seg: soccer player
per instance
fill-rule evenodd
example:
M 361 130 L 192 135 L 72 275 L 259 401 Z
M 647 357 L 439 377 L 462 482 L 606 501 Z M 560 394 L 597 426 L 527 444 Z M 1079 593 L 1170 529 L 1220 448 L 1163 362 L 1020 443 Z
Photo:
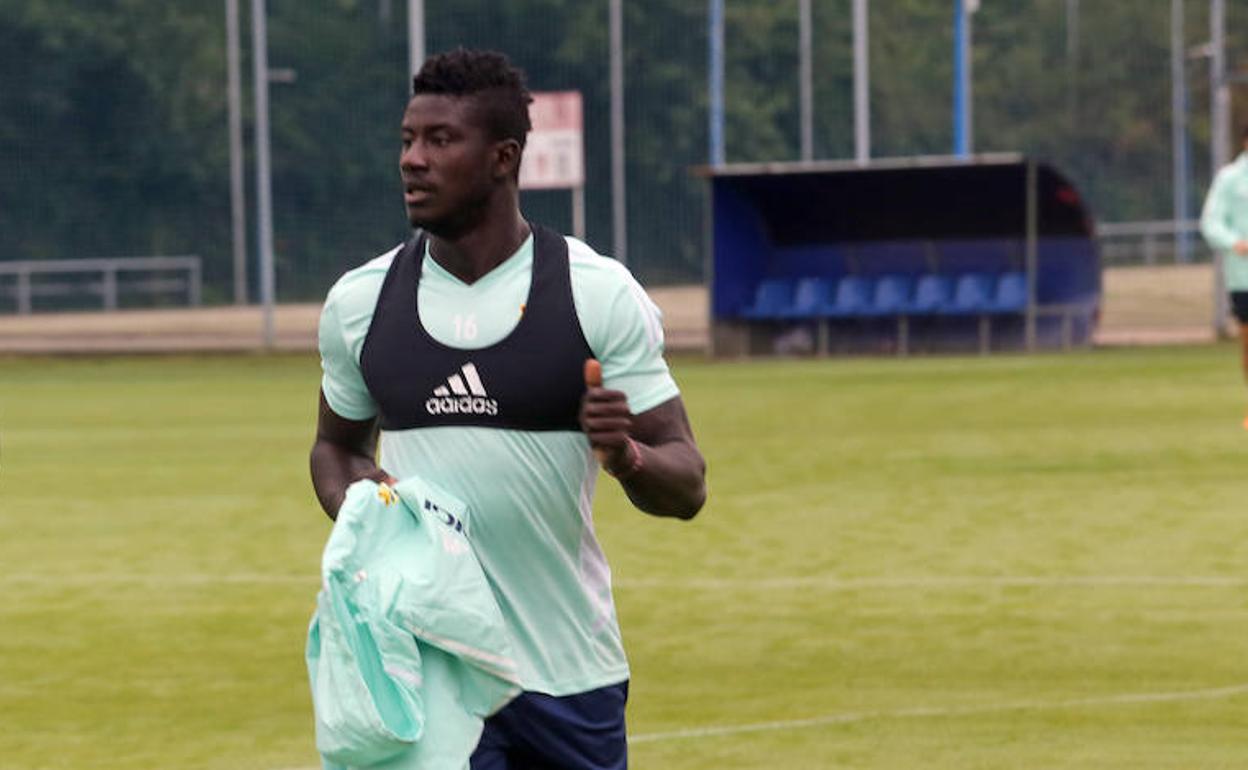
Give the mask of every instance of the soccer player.
M 1248 126 L 1241 133 L 1242 151 L 1233 162 L 1218 171 L 1204 203 L 1201 218 L 1201 232 L 1210 247 L 1221 253 L 1225 286 L 1228 291 L 1232 312 L 1238 323 L 1241 346 L 1241 366 L 1248 381 Z M 1248 430 L 1248 415 L 1242 424 Z
M 582 243 L 526 221 L 519 208 L 518 171 L 530 122 L 524 76 L 499 52 L 459 50 L 431 57 L 417 74 L 401 126 L 400 172 L 413 239 L 343 275 L 328 294 L 318 330 L 323 372 L 316 441 L 310 454 L 313 485 L 325 512 L 335 517 L 348 485 L 361 478 L 383 480 L 418 475 L 457 495 L 471 507 L 465 528 L 494 591 L 516 649 L 524 693 L 487 721 L 470 766 L 475 770 L 534 768 L 619 769 L 627 765 L 624 712 L 629 674 L 614 607 L 608 566 L 594 533 L 591 508 L 599 464 L 616 479 L 638 509 L 657 516 L 691 519 L 705 503 L 705 464 L 693 437 L 679 392 L 665 364 L 659 311 L 626 269 Z

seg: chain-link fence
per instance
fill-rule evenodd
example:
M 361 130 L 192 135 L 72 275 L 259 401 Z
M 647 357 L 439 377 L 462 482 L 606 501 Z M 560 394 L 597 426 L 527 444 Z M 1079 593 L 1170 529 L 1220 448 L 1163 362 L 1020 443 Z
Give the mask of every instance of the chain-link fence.
M 224 2 L 170 3 L 160 0 L 0 0 L 0 261 L 194 254 L 203 260 L 203 296 L 208 303 L 233 301 Z M 1174 218 L 1173 145 L 1171 138 L 1170 1 L 984 0 L 972 21 L 973 151 L 1021 151 L 1051 161 L 1077 184 L 1099 221 L 1120 222 Z M 407 232 L 397 177 L 398 126 L 408 87 L 407 4 L 401 0 L 268 0 L 274 214 L 278 299 L 315 302 L 339 273 L 392 246 Z M 623 0 L 627 260 L 647 284 L 700 282 L 704 271 L 704 183 L 690 171 L 708 160 L 708 3 L 704 0 Z M 608 0 L 425 0 L 426 48 L 432 52 L 459 46 L 500 48 L 527 71 L 532 90 L 580 90 L 585 104 L 586 230 L 588 242 L 608 254 L 613 245 Z M 869 7 L 870 122 L 873 157 L 948 153 L 952 145 L 953 0 L 888 0 Z M 799 0 L 725 0 L 724 136 L 727 162 L 795 160 L 800 156 Z M 816 159 L 853 157 L 854 139 L 851 0 L 812 0 L 813 152 Z M 1186 3 L 1188 218 L 1195 217 L 1209 177 L 1209 64 L 1195 47 L 1209 38 L 1208 2 Z M 242 1 L 249 263 L 256 261 L 248 3 Z M 525 192 L 522 203 L 530 217 L 570 231 L 569 196 L 562 192 Z M 1248 3 L 1227 8 L 1227 56 L 1232 72 L 1248 30 Z M 4 295 L 0 284 L 0 313 L 14 308 Z

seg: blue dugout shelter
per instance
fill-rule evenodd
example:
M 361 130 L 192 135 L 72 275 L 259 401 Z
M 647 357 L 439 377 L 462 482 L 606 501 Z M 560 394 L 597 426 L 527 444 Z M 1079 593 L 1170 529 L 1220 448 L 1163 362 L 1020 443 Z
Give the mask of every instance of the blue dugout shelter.
M 966 158 L 924 157 L 871 161 L 732 165 L 699 169 L 709 180 L 711 204 L 711 345 L 716 356 L 778 353 L 891 352 L 1052 348 L 1089 344 L 1098 318 L 1101 298 L 1101 270 L 1090 216 L 1074 186 L 1050 165 L 1010 153 Z

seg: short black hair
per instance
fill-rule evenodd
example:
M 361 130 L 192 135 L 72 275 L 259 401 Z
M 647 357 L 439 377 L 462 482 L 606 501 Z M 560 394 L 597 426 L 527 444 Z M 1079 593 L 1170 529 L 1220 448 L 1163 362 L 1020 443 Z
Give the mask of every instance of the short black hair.
M 516 139 L 523 148 L 531 126 L 528 106 L 533 100 L 527 88 L 523 71 L 513 65 L 505 54 L 495 51 L 460 48 L 429 57 L 412 80 L 412 95 L 433 94 L 458 97 L 473 96 L 486 96 L 479 101 L 485 127 L 495 139 Z

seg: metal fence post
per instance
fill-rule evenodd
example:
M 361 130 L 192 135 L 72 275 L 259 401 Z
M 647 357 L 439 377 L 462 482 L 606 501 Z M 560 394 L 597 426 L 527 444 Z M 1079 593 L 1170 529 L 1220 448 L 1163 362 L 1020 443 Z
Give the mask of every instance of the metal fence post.
M 200 305 L 202 301 L 202 267 L 196 256 L 196 261 L 191 264 L 188 282 L 188 300 L 189 304 L 196 307 Z
M 1038 257 L 1037 247 L 1038 223 L 1037 176 L 1035 163 L 1029 160 L 1026 165 L 1025 182 L 1025 204 L 1026 210 L 1025 257 L 1027 281 L 1027 299 L 1025 323 L 1025 346 L 1028 351 L 1034 350 L 1036 343 Z
M 117 309 L 118 303 L 118 272 L 116 268 L 105 267 L 102 272 L 102 287 L 103 303 L 105 311 L 113 311 Z
M 31 288 L 31 275 L 28 269 L 17 272 L 17 306 L 19 314 L 26 315 L 32 313 Z

